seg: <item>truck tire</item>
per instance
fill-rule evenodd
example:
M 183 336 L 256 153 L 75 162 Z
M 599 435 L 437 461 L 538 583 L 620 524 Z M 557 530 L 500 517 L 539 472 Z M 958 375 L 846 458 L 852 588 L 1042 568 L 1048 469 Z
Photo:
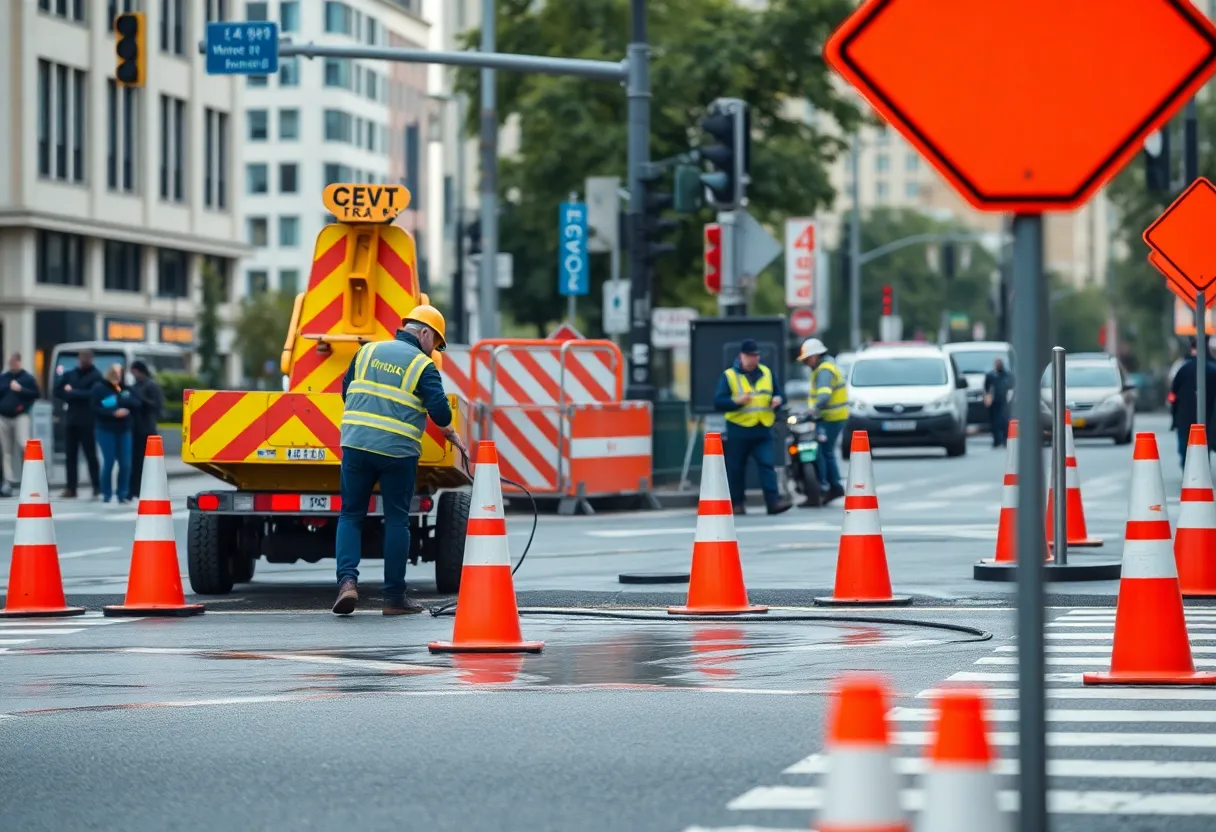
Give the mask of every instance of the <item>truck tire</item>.
M 439 593 L 446 594 L 458 593 L 460 584 L 466 532 L 471 503 L 471 495 L 466 492 L 449 491 L 439 495 L 437 510 L 434 542 L 436 586 Z
M 187 538 L 187 555 L 189 582 L 193 591 L 201 595 L 225 595 L 231 592 L 234 582 L 229 559 L 231 550 L 225 543 L 220 517 L 191 511 L 189 516 Z
M 253 579 L 256 567 L 257 557 L 247 553 L 238 551 L 233 557 L 231 568 L 233 582 L 237 584 L 250 582 Z

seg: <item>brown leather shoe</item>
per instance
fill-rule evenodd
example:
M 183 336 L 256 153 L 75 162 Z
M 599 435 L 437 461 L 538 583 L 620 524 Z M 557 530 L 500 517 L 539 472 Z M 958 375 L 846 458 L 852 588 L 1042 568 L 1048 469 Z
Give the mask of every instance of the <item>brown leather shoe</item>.
M 792 503 L 784 500 L 767 507 L 767 515 L 777 515 L 789 511 L 792 507 Z
M 65 489 L 60 495 L 60 499 L 73 499 L 77 497 L 77 492 L 73 489 Z
M 346 579 L 340 585 L 337 599 L 332 608 L 333 613 L 339 615 L 349 615 L 354 611 L 358 600 L 357 585 L 355 580 L 351 579 Z
M 388 616 L 408 615 L 421 613 L 425 608 L 412 598 L 407 595 L 402 599 L 385 599 L 382 611 L 383 615 Z

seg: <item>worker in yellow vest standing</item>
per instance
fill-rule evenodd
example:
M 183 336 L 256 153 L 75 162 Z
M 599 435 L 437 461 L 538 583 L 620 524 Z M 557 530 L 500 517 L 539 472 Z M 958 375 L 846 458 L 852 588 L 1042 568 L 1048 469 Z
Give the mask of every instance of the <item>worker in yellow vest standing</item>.
M 777 382 L 770 368 L 760 363 L 760 349 L 755 339 L 743 339 L 737 361 L 722 374 L 715 392 L 714 402 L 716 410 L 725 414 L 725 457 L 731 501 L 735 515 L 745 515 L 745 489 L 747 460 L 755 458 L 769 515 L 779 514 L 790 509 L 792 504 L 780 496 L 774 464 L 774 439 L 772 429 L 775 419 L 774 409 L 781 406 L 782 397 L 775 394 Z
M 808 404 L 827 442 L 821 449 L 817 462 L 820 482 L 829 489 L 824 495 L 825 504 L 844 495 L 837 457 L 837 446 L 849 415 L 847 383 L 843 374 L 832 360 L 824 343 L 816 338 L 809 338 L 802 345 L 798 359 L 812 370 L 812 380 Z

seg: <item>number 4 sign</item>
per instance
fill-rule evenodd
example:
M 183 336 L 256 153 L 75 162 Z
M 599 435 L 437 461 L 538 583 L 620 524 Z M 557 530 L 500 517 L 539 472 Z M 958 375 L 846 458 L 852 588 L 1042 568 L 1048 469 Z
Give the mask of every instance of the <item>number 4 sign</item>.
M 815 302 L 816 226 L 814 219 L 804 218 L 792 218 L 786 220 L 785 233 L 786 294 L 786 303 L 789 308 L 813 307 Z

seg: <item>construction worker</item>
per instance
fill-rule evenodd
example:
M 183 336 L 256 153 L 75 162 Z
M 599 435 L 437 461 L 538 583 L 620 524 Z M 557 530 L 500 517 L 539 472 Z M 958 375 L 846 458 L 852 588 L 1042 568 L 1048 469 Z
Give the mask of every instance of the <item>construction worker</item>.
M 829 488 L 823 498 L 825 504 L 844 495 L 836 449 L 849 414 L 847 385 L 843 374 L 833 362 L 824 343 L 817 338 L 808 338 L 802 345 L 798 360 L 811 369 L 813 376 L 808 403 L 813 415 L 826 438 L 826 442 L 819 455 L 817 463 L 821 483 Z
M 781 406 L 782 397 L 774 394 L 776 388 L 773 372 L 760 362 L 760 349 L 755 339 L 743 339 L 737 361 L 723 372 L 715 391 L 714 403 L 717 410 L 726 415 L 725 460 L 734 515 L 745 515 L 745 486 L 748 457 L 755 457 L 768 514 L 779 514 L 790 509 L 793 505 L 780 497 L 774 465 L 774 440 L 772 429 L 775 420 L 774 409 Z
M 358 567 L 362 553 L 362 527 L 375 486 L 378 482 L 384 517 L 383 552 L 384 568 L 383 615 L 418 614 L 424 607 L 406 595 L 405 573 L 410 544 L 410 510 L 427 416 L 444 431 L 445 437 L 463 453 L 468 453 L 463 441 L 451 426 L 452 415 L 441 377 L 430 357 L 433 352 L 446 350 L 444 317 L 430 305 L 419 305 L 404 320 L 395 340 L 365 344 L 358 350 L 343 380 L 344 413 L 341 425 L 341 508 L 336 537 L 338 597 L 331 611 L 342 616 L 353 612 L 358 600 Z

